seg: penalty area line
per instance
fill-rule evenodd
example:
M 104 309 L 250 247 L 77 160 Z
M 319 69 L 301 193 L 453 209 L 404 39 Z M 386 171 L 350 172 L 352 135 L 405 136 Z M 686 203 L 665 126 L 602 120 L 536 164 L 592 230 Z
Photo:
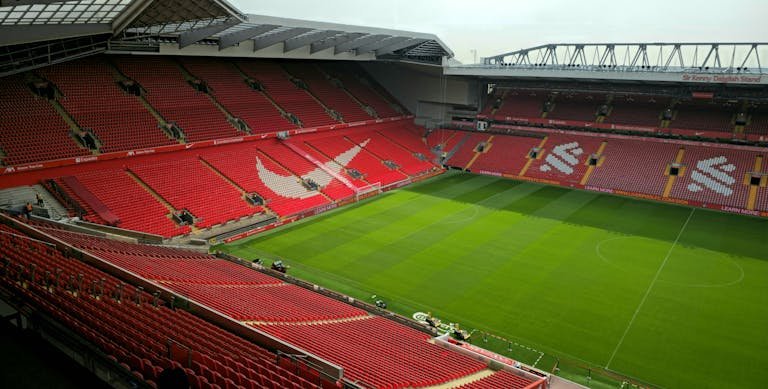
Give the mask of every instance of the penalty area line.
M 605 369 L 608 369 L 616 355 L 638 314 L 643 306 L 666 264 L 679 240 L 696 210 L 695 208 L 692 208 L 690 213 L 684 224 L 682 226 L 677 236 L 658 269 L 644 295 L 632 316 L 627 326 L 618 343 L 605 366 Z

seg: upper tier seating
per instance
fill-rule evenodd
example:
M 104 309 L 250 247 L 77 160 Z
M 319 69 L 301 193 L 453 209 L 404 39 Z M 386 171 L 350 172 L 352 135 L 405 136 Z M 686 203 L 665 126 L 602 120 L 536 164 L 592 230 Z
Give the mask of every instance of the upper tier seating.
M 603 138 L 587 136 L 582 136 L 558 134 L 549 134 L 542 153 L 530 166 L 525 175 L 529 177 L 536 177 L 570 183 L 579 183 L 587 170 L 589 157 L 598 150 Z
M 595 169 L 591 175 L 587 184 L 596 187 L 657 195 L 661 196 L 668 178 L 664 174 L 669 163 L 674 162 L 679 146 L 674 144 L 657 142 L 639 142 L 634 140 L 614 139 L 609 139 L 607 145 L 602 154 L 604 158 L 602 164 Z
M 494 119 L 502 121 L 514 118 L 541 118 L 544 103 L 547 99 L 548 95 L 546 91 L 537 91 L 513 90 L 506 93 L 499 108 L 493 116 Z
M 213 103 L 205 93 L 197 91 L 187 82 L 178 64 L 171 59 L 164 57 L 142 56 L 138 57 L 119 57 L 114 60 L 121 71 L 127 76 L 137 81 L 146 91 L 145 97 L 167 122 L 174 122 L 181 128 L 189 141 L 223 138 L 238 136 L 239 132 L 228 122 L 226 116 Z
M 400 388 L 432 386 L 478 372 L 486 366 L 482 363 L 428 342 L 430 336 L 380 317 L 371 317 L 367 319 L 346 322 L 309 325 L 260 325 L 256 327 L 273 335 L 286 340 L 345 368 L 345 375 L 352 380 L 358 380 L 375 387 Z
M 375 110 L 379 118 L 401 116 L 383 96 L 379 94 L 373 86 L 365 84 L 361 79 L 362 75 L 354 73 L 358 70 L 356 66 L 332 65 L 328 65 L 327 68 L 332 75 L 340 80 L 348 91 L 364 104 L 368 105 Z
M 167 201 L 177 210 L 187 209 L 199 220 L 194 224 L 201 228 L 206 228 L 245 216 L 256 214 L 262 211 L 261 207 L 249 206 L 237 190 L 207 167 L 197 158 L 192 157 L 178 158 L 169 158 L 150 163 L 131 165 L 129 169 Z
M 670 104 L 670 99 L 661 97 L 652 97 L 637 95 L 631 95 L 625 96 L 615 95 L 611 103 L 611 110 L 609 115 L 605 117 L 604 122 L 608 123 L 658 127 L 661 125 L 661 114 Z
M 169 211 L 122 169 L 100 169 L 77 174 L 76 178 L 94 195 L 106 205 L 122 221 L 116 226 L 121 228 L 146 232 L 168 237 L 189 233 L 189 226 L 178 226 L 168 217 Z
M 490 172 L 494 172 L 513 175 L 518 175 L 528 160 L 526 157 L 531 149 L 538 146 L 542 138 L 515 136 L 511 136 L 495 135 L 490 144 L 492 146 L 474 162 L 471 168 L 474 171 L 484 170 Z
M 495 109 L 497 109 L 497 104 L 500 108 L 504 92 L 498 89 L 494 89 L 493 93 L 486 96 L 483 107 L 482 111 L 479 113 L 485 117 L 491 117 Z
M 747 125 L 743 128 L 747 134 L 768 135 L 768 107 L 760 106 L 761 107 L 755 108 L 749 113 L 749 119 Z
M 228 62 L 212 61 L 207 58 L 185 58 L 183 61 L 184 65 L 191 73 L 205 81 L 218 102 L 224 106 L 232 115 L 245 121 L 254 133 L 294 129 L 298 127 L 283 117 L 278 109 L 260 92 L 253 89 L 246 84 L 245 80 L 234 65 Z
M 137 290 L 130 284 L 126 285 L 110 275 L 71 258 L 67 258 L 58 251 L 41 243 L 23 238 L 24 233 L 0 224 L 0 255 L 10 260 L 10 266 L 0 273 L 3 283 L 16 294 L 25 297 L 29 303 L 97 347 L 139 379 L 154 385 L 163 369 L 174 367 L 184 368 L 192 388 L 227 387 L 307 388 L 315 385 L 275 363 L 276 355 L 182 310 L 172 310 L 161 305 L 156 307 L 151 304 L 153 297 L 148 293 Z M 104 294 L 98 299 L 93 297 L 92 285 L 103 280 Z M 113 294 L 119 284 L 123 284 L 121 301 L 117 301 Z M 76 294 L 77 282 L 73 282 L 79 275 L 83 276 L 82 289 Z M 19 277 L 26 280 L 24 285 L 15 281 Z M 137 295 L 142 300 L 141 304 L 135 304 Z M 30 270 L 35 265 L 34 279 Z M 13 236 L 2 232 L 9 232 L 18 236 Z
M 328 203 L 328 200 L 316 191 L 310 191 L 302 185 L 298 178 L 258 150 L 257 145 L 253 143 L 246 143 L 228 147 L 224 152 L 216 149 L 204 150 L 201 157 L 227 177 L 249 193 L 257 193 L 265 200 L 268 207 L 280 216 L 292 215 Z
M 294 76 L 305 82 L 309 88 L 309 91 L 322 102 L 327 107 L 336 111 L 341 114 L 344 122 L 356 122 L 370 120 L 373 118 L 365 112 L 360 105 L 341 88 L 335 86 L 311 63 L 300 62 L 302 63 L 286 63 L 285 68 Z
M 294 115 L 301 120 L 303 127 L 313 127 L 327 125 L 338 124 L 325 110 L 307 91 L 300 89 L 290 80 L 289 76 L 279 64 L 267 61 L 238 61 L 236 65 L 249 77 L 260 82 L 264 87 L 267 94 L 286 111 Z
M 2 115 L 0 122 L 0 149 L 7 155 L 0 161 L 6 165 L 16 165 L 90 154 L 88 150 L 78 147 L 74 140 L 69 136 L 70 128 L 54 109 L 48 101 L 33 94 L 27 86 L 23 77 L 19 75 L 2 77 L 2 88 L 0 88 L 0 111 Z
M 162 132 L 157 121 L 136 96 L 129 95 L 120 88 L 114 76 L 114 71 L 103 57 L 85 59 L 75 62 L 69 62 L 41 69 L 40 73 L 55 84 L 64 95 L 58 100 L 81 128 L 92 130 L 102 143 L 101 151 L 110 152 L 146 148 L 177 143 Z
M 731 133 L 735 127 L 732 121 L 734 115 L 733 108 L 725 106 L 721 103 L 707 102 L 681 101 L 675 108 L 676 113 L 669 126 L 672 128 L 709 130 L 726 132 Z
M 676 198 L 699 201 L 708 204 L 719 204 L 742 208 L 746 208 L 749 188 L 745 183 L 745 173 L 753 170 L 756 153 L 752 152 L 713 147 L 707 147 L 685 146 L 685 151 L 683 162 L 686 168 L 684 174 L 678 177 L 672 189 L 671 196 Z
M 573 94 L 568 94 L 560 93 L 557 97 L 554 103 L 554 110 L 548 113 L 547 118 L 569 120 L 591 122 L 596 120 L 598 108 L 605 103 L 606 99 L 604 95 L 583 93 Z

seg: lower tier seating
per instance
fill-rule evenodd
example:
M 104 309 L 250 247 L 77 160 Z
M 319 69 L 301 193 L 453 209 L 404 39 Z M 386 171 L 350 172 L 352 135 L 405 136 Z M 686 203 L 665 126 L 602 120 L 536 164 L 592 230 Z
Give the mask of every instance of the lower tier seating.
M 485 153 L 481 154 L 471 167 L 473 171 L 485 170 L 485 171 L 501 173 L 505 174 L 518 175 L 528 160 L 526 157 L 531 149 L 539 145 L 541 138 L 516 136 L 495 136 L 490 143 L 490 147 Z
M 434 165 L 427 161 L 419 159 L 399 145 L 395 144 L 382 135 L 375 131 L 367 132 L 355 132 L 347 135 L 347 139 L 351 140 L 355 144 L 362 145 L 363 142 L 367 142 L 364 148 L 382 160 L 388 160 L 393 162 L 399 166 L 401 171 L 412 176 L 419 175 L 432 169 Z
M 167 158 L 152 164 L 139 164 L 130 166 L 130 170 L 178 210 L 187 209 L 198 219 L 194 224 L 201 228 L 206 228 L 245 216 L 262 212 L 261 207 L 248 205 L 237 190 L 207 167 L 197 158 L 186 157 L 177 159 Z
M 201 157 L 248 193 L 256 193 L 263 198 L 270 209 L 281 216 L 292 215 L 328 203 L 327 199 L 318 192 L 309 190 L 301 183 L 299 178 L 276 163 L 269 157 L 258 150 L 254 143 L 247 143 L 228 148 L 223 153 L 216 149 L 205 150 Z
M 257 328 L 344 368 L 345 376 L 351 382 L 357 381 L 374 387 L 391 388 L 424 387 L 452 381 L 480 371 L 487 366 L 483 363 L 429 342 L 430 335 L 378 316 L 371 316 L 359 309 L 294 285 L 267 282 L 259 284 L 221 285 L 210 284 L 212 274 L 218 274 L 215 267 L 186 267 L 192 277 L 197 270 L 199 278 L 180 282 L 161 282 L 166 286 L 193 300 L 208 305 L 238 320 L 258 320 L 250 324 Z M 167 254 L 178 250 L 126 243 L 119 243 L 110 251 L 110 240 L 53 229 L 45 229 L 58 237 L 79 247 L 87 247 L 85 251 L 119 266 L 131 262 L 136 266 L 149 269 L 162 258 L 152 258 L 154 252 Z M 221 375 L 238 383 L 249 377 L 239 365 L 250 366 L 240 358 L 243 353 L 236 350 L 226 358 L 219 354 L 208 356 L 192 356 L 193 363 L 192 374 L 216 380 L 209 371 L 225 371 Z M 224 335 L 220 331 L 209 333 L 199 346 L 188 338 L 200 332 L 181 331 L 175 338 L 182 344 L 204 348 Z M 157 312 L 164 317 L 155 321 L 154 326 L 168 326 L 167 331 L 175 330 L 178 320 L 166 323 L 174 312 L 161 307 Z M 260 273 L 242 266 L 236 265 L 227 273 L 243 280 L 245 273 Z M 179 250 L 175 257 L 207 257 Z M 298 377 L 287 375 L 288 382 L 307 383 Z M 142 350 L 139 358 L 149 358 L 148 351 Z M 181 324 L 195 325 L 196 321 L 191 319 Z M 127 289 L 127 296 L 134 296 L 134 289 Z M 149 350 L 163 346 L 150 343 Z M 253 346 L 242 340 L 243 349 Z M 133 335 L 137 331 L 126 331 L 124 336 Z M 205 259 L 186 259 L 191 262 L 199 262 Z M 95 321 L 99 313 L 91 313 Z M 222 261 L 208 257 L 210 262 Z M 264 353 L 255 351 L 256 358 Z M 242 375 L 233 374 L 227 367 Z M 86 274 L 87 279 L 98 279 Z M 125 323 L 136 326 L 132 320 Z
M 428 147 L 432 150 L 439 148 L 440 152 L 448 153 L 454 150 L 454 149 L 464 137 L 468 136 L 467 132 L 445 129 L 437 129 L 430 132 L 426 139 Z
M 602 164 L 596 168 L 586 184 L 596 187 L 657 195 L 661 195 L 668 178 L 664 174 L 669 164 L 674 162 L 679 146 L 674 144 L 655 142 L 639 142 L 631 140 L 615 139 L 609 139 L 606 147 L 602 154 Z M 642 166 L 642 169 L 638 169 L 638 165 Z
M 382 185 L 386 185 L 406 179 L 406 175 L 396 170 L 389 168 L 379 159 L 364 149 L 370 141 L 366 138 L 357 145 L 347 140 L 334 137 L 324 137 L 322 138 L 307 139 L 307 143 L 327 156 L 335 160 L 348 169 L 352 168 L 355 169 L 364 175 L 365 181 L 372 184 L 379 183 Z M 349 159 L 348 151 L 352 151 L 351 159 Z M 349 160 L 346 164 L 340 159 Z
M 448 161 L 447 165 L 463 168 L 467 165 L 476 154 L 475 151 L 479 144 L 488 140 L 490 136 L 489 134 L 475 133 L 468 133 L 464 136 L 461 137 L 462 133 L 458 133 L 452 138 L 460 137 L 459 142 L 462 144 L 457 144 L 458 149 Z
M 425 129 L 414 125 L 400 124 L 394 127 L 378 129 L 379 133 L 395 143 L 400 145 L 414 153 L 419 153 L 431 160 L 432 155 L 424 139 Z
M 343 183 L 332 176 L 322 168 L 314 164 L 295 152 L 288 146 L 274 139 L 270 139 L 259 143 L 258 147 L 263 153 L 279 163 L 290 171 L 295 175 L 305 180 L 311 180 L 318 186 L 318 190 L 335 200 L 347 198 L 354 195 L 354 191 Z
M 162 300 L 157 307 L 153 303 L 153 296 L 73 258 L 68 258 L 55 249 L 40 242 L 27 239 L 22 232 L 0 224 L 0 255 L 7 260 L 0 264 L 0 278 L 5 287 L 104 352 L 111 359 L 153 388 L 163 370 L 171 368 L 183 369 L 192 388 L 229 387 L 305 388 L 319 385 L 315 382 L 311 383 L 276 363 L 276 355 L 217 327 L 189 313 L 164 307 Z
M 345 367 L 345 373 L 350 380 L 362 382 L 372 387 L 397 388 L 432 386 L 475 373 L 485 368 L 484 364 L 428 342 L 429 336 L 380 317 L 371 317 L 366 319 L 337 323 L 306 325 L 258 325 L 257 327 L 275 336 L 297 345 L 326 359 Z
M 94 170 L 76 175 L 77 179 L 94 195 L 106 205 L 121 221 L 116 227 L 132 230 L 142 231 L 159 235 L 166 237 L 170 237 L 189 233 L 189 226 L 180 226 L 171 220 L 169 211 L 148 192 L 142 187 L 122 169 L 106 169 L 104 170 Z M 93 221 L 98 223 L 98 219 Z
M 768 212 L 768 186 L 766 187 L 762 187 L 758 189 L 757 193 L 756 204 L 756 208 L 759 210 Z M 763 174 L 768 176 L 768 155 L 765 155 L 763 161 Z
M 581 136 L 558 134 L 549 134 L 543 146 L 543 150 L 539 156 L 530 166 L 525 175 L 529 177 L 535 177 L 571 183 L 579 183 L 587 169 L 590 155 L 597 152 L 603 140 L 599 137 Z
M 684 170 L 677 178 L 672 189 L 671 196 L 677 198 L 698 201 L 709 204 L 719 204 L 745 208 L 749 190 L 749 181 L 745 181 L 745 173 L 753 171 L 756 153 L 711 147 L 686 146 L 683 160 Z
M 501 370 L 487 377 L 459 387 L 461 389 L 522 389 L 528 387 L 532 382 L 527 379 L 506 371 Z
M 165 283 L 164 285 L 182 295 L 216 310 L 239 321 L 278 322 L 300 323 L 324 320 L 336 320 L 357 317 L 363 317 L 367 315 L 365 311 L 337 301 L 291 284 L 243 285 L 238 286 L 226 285 L 208 285 L 198 284 L 194 283 Z

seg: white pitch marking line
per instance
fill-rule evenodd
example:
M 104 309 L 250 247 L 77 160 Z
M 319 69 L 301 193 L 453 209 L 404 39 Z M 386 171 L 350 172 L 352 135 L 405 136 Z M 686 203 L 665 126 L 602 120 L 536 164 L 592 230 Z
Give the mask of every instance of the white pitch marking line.
M 645 302 L 662 271 L 689 222 L 695 212 L 695 208 L 692 208 L 690 214 L 681 228 L 675 240 L 669 250 L 661 265 L 659 267 L 656 273 L 639 304 L 618 343 L 605 367 L 607 369 L 613 360 L 618 350 L 621 346 L 633 323 Z

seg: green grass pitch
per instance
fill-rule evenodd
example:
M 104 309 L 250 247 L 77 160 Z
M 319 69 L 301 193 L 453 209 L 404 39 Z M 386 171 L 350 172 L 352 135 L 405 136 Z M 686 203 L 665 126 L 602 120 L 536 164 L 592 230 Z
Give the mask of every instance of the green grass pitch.
M 385 297 L 393 310 L 408 316 L 417 311 L 430 312 L 444 320 L 461 323 L 463 328 L 487 331 L 552 355 L 607 369 L 665 388 L 765 387 L 768 377 L 768 221 L 760 219 L 485 176 L 457 173 L 443 176 L 220 248 L 246 259 L 280 257 L 290 264 L 292 275 L 368 301 L 373 293 Z M 524 362 L 534 362 L 522 352 Z

